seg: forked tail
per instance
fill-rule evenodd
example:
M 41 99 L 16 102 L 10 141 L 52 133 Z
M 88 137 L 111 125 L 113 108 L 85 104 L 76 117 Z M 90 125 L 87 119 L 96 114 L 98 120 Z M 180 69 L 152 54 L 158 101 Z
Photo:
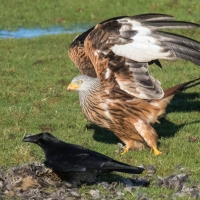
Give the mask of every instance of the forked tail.
M 165 111 L 167 106 L 170 102 L 174 95 L 178 92 L 180 92 L 195 86 L 200 85 L 200 78 L 199 78 L 183 83 L 179 84 L 165 90 L 164 91 L 164 97 L 162 99 L 158 100 L 153 100 L 152 99 L 151 104 L 159 108 L 160 110 L 158 114 L 158 118 L 164 115 L 165 113 Z
M 165 90 L 164 91 L 164 95 L 163 99 L 172 95 L 174 95 L 178 92 L 183 91 L 187 89 L 195 86 L 200 85 L 200 78 L 199 78 L 183 83 L 179 84 Z

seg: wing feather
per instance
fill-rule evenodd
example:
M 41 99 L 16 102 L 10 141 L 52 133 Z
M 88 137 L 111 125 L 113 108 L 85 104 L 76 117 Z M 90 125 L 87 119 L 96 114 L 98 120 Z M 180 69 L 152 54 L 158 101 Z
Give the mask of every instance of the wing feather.
M 169 59 L 167 60 L 176 59 L 183 59 L 188 60 L 200 66 L 200 42 L 178 35 L 165 33 L 157 30 L 159 29 L 168 28 L 196 28 L 200 27 L 200 25 L 188 22 L 176 21 L 145 21 L 139 20 L 137 21 L 133 18 L 125 17 L 127 18 L 117 20 L 119 24 L 119 29 L 118 34 L 115 35 L 115 41 L 120 40 L 121 37 L 124 38 L 125 32 L 135 31 L 135 34 L 129 38 L 123 43 L 118 44 L 117 41 L 110 49 L 117 55 L 121 56 L 140 62 L 150 62 L 151 60 L 162 59 Z M 109 45 L 109 40 L 106 44 Z M 183 51 L 179 52 L 181 48 Z
M 70 58 L 75 64 L 78 68 L 82 74 L 87 75 L 91 77 L 97 77 L 96 72 L 92 63 L 90 59 L 86 53 L 84 48 L 82 44 L 79 42 L 74 42 L 74 43 L 70 45 L 70 47 L 68 51 L 68 54 Z
M 96 26 L 92 27 L 83 33 L 82 33 L 76 37 L 69 47 L 68 54 L 70 58 L 75 64 L 78 68 L 82 74 L 87 75 L 91 77 L 97 77 L 94 67 L 90 59 L 86 53 L 85 50 L 84 46 L 84 42 L 89 33 L 95 28 L 95 27 Z M 120 19 L 125 17 L 127 16 L 119 16 L 117 17 L 111 18 L 104 21 L 100 22 L 100 24 L 110 21 Z
M 127 59 L 125 59 L 129 61 L 125 63 L 126 69 L 123 73 L 120 73 L 120 69 L 118 73 L 115 73 L 115 78 L 121 89 L 134 96 L 141 99 L 159 99 L 163 97 L 164 93 L 159 81 L 150 76 L 147 67 L 148 69 L 148 63 L 138 63 L 134 61 Z M 125 77 L 129 77 L 128 79 Z
M 109 19 L 99 24 L 92 28 L 84 34 L 79 36 L 84 44 L 84 53 L 91 62 L 87 66 L 92 69 L 96 76 L 100 79 L 102 84 L 108 87 L 112 90 L 113 85 L 118 84 L 120 89 L 124 91 L 128 94 L 143 99 L 158 99 L 162 98 L 164 94 L 159 81 L 150 76 L 148 70 L 148 63 L 158 63 L 158 66 L 161 66 L 158 59 L 165 59 L 169 60 L 176 59 L 183 59 L 188 60 L 200 66 L 200 42 L 191 39 L 180 35 L 160 31 L 160 29 L 169 28 L 198 28 L 200 25 L 193 23 L 181 21 L 175 21 L 173 17 L 169 15 L 158 14 L 152 13 L 154 14 L 146 14 L 127 17 L 127 16 Z M 83 69 L 81 73 L 86 73 Z
M 129 17 L 131 19 L 133 19 L 141 22 L 145 21 L 149 21 L 162 20 L 169 20 L 167 21 L 172 20 L 174 20 L 174 17 L 169 15 L 156 13 L 152 13 L 148 14 L 149 13 L 145 14 L 142 14 Z

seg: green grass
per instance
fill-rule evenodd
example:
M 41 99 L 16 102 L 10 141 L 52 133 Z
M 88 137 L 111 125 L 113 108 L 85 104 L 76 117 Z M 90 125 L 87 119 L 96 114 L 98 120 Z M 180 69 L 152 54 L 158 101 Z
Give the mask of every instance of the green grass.
M 136 1 L 132 0 L 114 0 L 110 1 L 102 0 L 86 0 L 82 1 L 76 0 L 59 0 L 55 1 L 51 0 L 46 0 L 42 1 L 38 0 L 30 1 L 32 0 L 18 0 L 12 1 L 10 0 L 6 1 L 0 0 L 0 29 L 2 28 L 11 30 L 20 27 L 48 27 L 54 25 L 64 25 L 64 26 L 75 23 L 97 23 L 108 18 L 120 15 L 133 15 L 150 12 L 157 12 L 164 13 L 176 16 L 179 20 L 188 20 L 194 22 L 200 23 L 200 16 L 199 14 L 200 4 L 199 0 L 194 0 L 190 1 L 186 0 L 181 1 L 175 0 L 164 0 L 160 1 L 150 0 L 148 2 L 145 0 L 140 0 Z
M 200 148 L 199 150 L 200 140 L 193 143 L 188 141 L 190 136 L 200 137 L 200 87 L 193 88 L 175 97 L 168 108 L 166 118 L 161 120 L 161 124 L 156 124 L 155 127 L 159 135 L 159 148 L 164 154 L 156 158 L 148 149 L 140 152 L 130 152 L 121 157 L 115 152 L 118 148 L 116 144 L 119 140 L 111 133 L 96 127 L 92 129 L 85 129 L 87 122 L 81 112 L 78 99 L 78 94 L 74 92 L 70 93 L 66 91 L 67 86 L 71 79 L 80 72 L 70 60 L 67 54 L 68 47 L 75 35 L 56 35 L 29 39 L 0 39 L 0 107 L 1 113 L 0 122 L 0 166 L 4 165 L 8 167 L 37 160 L 43 162 L 44 156 L 40 148 L 35 145 L 22 143 L 23 136 L 27 133 L 38 133 L 42 131 L 48 131 L 66 142 L 75 143 L 110 156 L 120 161 L 135 165 L 156 165 L 158 169 L 157 174 L 161 176 L 166 176 L 175 171 L 177 165 L 183 165 L 191 175 L 191 180 L 198 180 L 200 175 Z M 116 1 L 94 0 L 82 1 L 29 1 L 18 0 L 14 1 L 1 1 L 0 8 L 0 28 L 12 30 L 18 27 L 49 27 L 53 25 L 65 25 L 76 23 L 95 23 L 102 20 L 119 15 L 133 15 L 148 12 L 159 12 L 173 15 L 178 19 L 200 23 L 200 17 L 199 12 L 200 4 L 198 0 L 190 1 L 129 1 L 120 0 Z M 161 61 L 163 66 L 162 70 L 155 66 L 150 67 L 151 74 L 160 80 L 164 88 L 199 77 L 200 68 L 189 62 L 181 61 Z M 153 198 L 171 191 L 154 187 L 146 189 L 139 189 Z M 185 35 L 199 40 L 199 30 L 180 31 Z M 132 199 L 131 194 L 126 194 L 128 199 Z M 83 186 L 82 190 L 87 189 Z

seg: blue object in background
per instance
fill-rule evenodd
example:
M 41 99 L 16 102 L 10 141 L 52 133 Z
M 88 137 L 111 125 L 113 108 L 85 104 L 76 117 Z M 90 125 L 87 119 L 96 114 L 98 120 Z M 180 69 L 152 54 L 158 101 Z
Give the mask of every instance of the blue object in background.
M 71 34 L 83 32 L 92 27 L 92 25 L 86 24 L 77 24 L 69 27 L 53 27 L 45 29 L 40 28 L 30 29 L 24 28 L 20 28 L 17 30 L 16 31 L 0 30 L 0 38 L 19 38 L 17 39 L 24 38 L 30 38 L 42 36 L 46 35 L 61 34 Z

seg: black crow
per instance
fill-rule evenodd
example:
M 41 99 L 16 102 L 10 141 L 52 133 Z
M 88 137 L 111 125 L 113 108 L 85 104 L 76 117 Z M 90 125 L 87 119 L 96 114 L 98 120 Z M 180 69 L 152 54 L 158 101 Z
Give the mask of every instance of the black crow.
M 77 184 L 81 182 L 85 182 L 90 183 L 94 182 L 98 174 L 105 173 L 114 171 L 133 174 L 140 174 L 143 172 L 144 168 L 137 167 L 126 164 L 115 160 L 109 157 L 94 151 L 85 148 L 77 145 L 73 144 L 66 143 L 53 136 L 53 135 L 47 132 L 43 132 L 36 135 L 26 135 L 23 139 L 24 142 L 29 142 L 37 144 L 43 149 L 46 159 L 45 164 L 50 167 L 56 172 L 64 174 L 68 179 Z

